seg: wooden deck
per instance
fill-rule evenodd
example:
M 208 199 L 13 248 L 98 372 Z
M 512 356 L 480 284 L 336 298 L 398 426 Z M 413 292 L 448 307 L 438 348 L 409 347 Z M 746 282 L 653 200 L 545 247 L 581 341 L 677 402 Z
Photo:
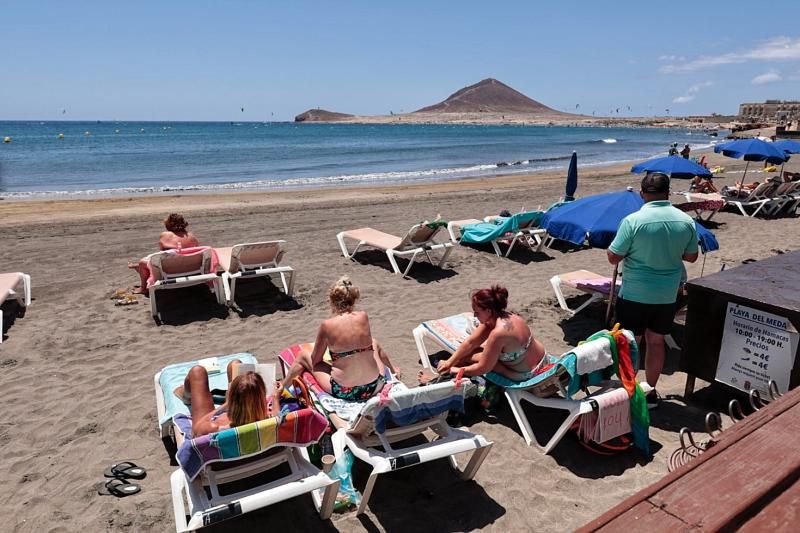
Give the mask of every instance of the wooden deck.
M 674 532 L 691 530 L 704 531 L 798 531 L 800 514 L 800 447 L 797 440 L 800 435 L 800 389 L 796 389 L 731 427 L 725 429 L 714 446 L 694 460 L 629 498 L 581 528 L 581 532 L 603 531 L 608 532 L 618 531 L 628 533 L 633 530 Z

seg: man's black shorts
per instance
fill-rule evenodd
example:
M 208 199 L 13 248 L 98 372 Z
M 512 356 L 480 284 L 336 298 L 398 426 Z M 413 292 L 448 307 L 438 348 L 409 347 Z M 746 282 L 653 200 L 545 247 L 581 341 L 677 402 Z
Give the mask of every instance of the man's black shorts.
M 643 335 L 646 329 L 663 336 L 669 334 L 673 325 L 676 307 L 674 303 L 668 304 L 648 304 L 630 301 L 619 298 L 616 303 L 616 322 L 620 323 L 621 327 L 630 330 L 637 336 Z

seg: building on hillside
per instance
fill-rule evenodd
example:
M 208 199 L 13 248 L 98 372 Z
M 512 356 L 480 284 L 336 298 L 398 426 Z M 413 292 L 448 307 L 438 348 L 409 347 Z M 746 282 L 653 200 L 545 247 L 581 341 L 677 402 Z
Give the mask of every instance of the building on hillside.
M 748 121 L 771 120 L 784 122 L 800 118 L 800 101 L 796 100 L 791 101 L 785 100 L 767 100 L 763 103 L 744 103 L 739 105 L 739 119 Z

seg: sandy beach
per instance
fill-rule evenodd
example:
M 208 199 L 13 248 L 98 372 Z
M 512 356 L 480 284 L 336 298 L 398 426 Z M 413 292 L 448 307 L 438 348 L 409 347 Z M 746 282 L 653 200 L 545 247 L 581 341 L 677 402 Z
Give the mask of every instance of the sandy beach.
M 33 276 L 33 305 L 9 327 L 0 349 L 0 386 L 7 396 L 4 419 L 0 424 L 2 486 L 0 496 L 7 510 L 3 531 L 169 531 L 174 529 L 168 477 L 174 469 L 158 435 L 152 376 L 167 364 L 228 353 L 247 352 L 268 363 L 287 345 L 313 341 L 318 323 L 328 316 L 327 287 L 345 273 L 362 289 L 360 307 L 370 314 L 373 331 L 404 374 L 403 381 L 413 386 L 419 363 L 411 332 L 420 322 L 469 310 L 469 290 L 499 282 L 509 287 L 511 308 L 523 316 L 550 353 L 559 354 L 602 327 L 603 307 L 599 305 L 571 319 L 559 309 L 548 281 L 553 275 L 583 268 L 610 274 L 604 250 L 555 247 L 537 255 L 521 247 L 508 259 L 496 257 L 490 248 L 457 247 L 444 270 L 420 263 L 406 280 L 392 274 L 384 254 L 364 253 L 354 262 L 341 256 L 335 237 L 338 231 L 366 226 L 401 235 L 414 223 L 440 215 L 449 221 L 551 205 L 565 192 L 563 172 L 386 187 L 361 187 L 216 195 L 173 195 L 87 200 L 0 202 L 0 272 L 23 271 Z M 366 515 L 341 514 L 326 523 L 319 520 L 308 497 L 296 498 L 224 524 L 218 531 L 248 531 L 265 525 L 287 531 L 472 531 L 572 530 L 667 473 L 667 457 L 678 445 L 678 432 L 683 425 L 699 431 L 711 404 L 701 403 L 703 392 L 687 403 L 681 398 L 685 376 L 677 370 L 680 353 L 671 351 L 658 389 L 666 399 L 652 417 L 653 458 L 647 462 L 634 451 L 611 458 L 586 452 L 573 437 L 567 437 L 550 456 L 526 445 L 507 407 L 496 421 L 477 417 L 469 428 L 496 443 L 474 482 L 461 482 L 444 460 L 380 477 Z M 296 268 L 295 299 L 288 299 L 263 282 L 242 283 L 241 313 L 220 307 L 201 288 L 164 296 L 164 326 L 153 323 L 147 298 L 140 296 L 138 305 L 114 307 L 112 292 L 132 287 L 139 280 L 126 263 L 154 251 L 164 214 L 183 212 L 202 243 L 217 246 L 275 239 L 287 240 L 285 263 Z M 722 249 L 688 266 L 689 278 L 718 271 L 723 261 L 730 267 L 800 248 L 798 218 L 754 219 L 723 211 L 712 219 Z M 127 458 L 148 469 L 141 494 L 121 499 L 96 495 L 105 467 Z M 630 164 L 580 169 L 579 196 L 638 186 L 640 177 L 629 173 Z M 723 164 L 728 172 L 714 183 L 732 185 L 745 163 L 710 154 L 709 164 Z M 356 487 L 363 488 L 367 470 L 360 464 L 355 470 Z M 748 177 L 760 181 L 765 175 L 757 163 Z M 800 162 L 790 161 L 785 170 L 800 171 Z M 672 191 L 685 189 L 689 183 L 677 181 Z

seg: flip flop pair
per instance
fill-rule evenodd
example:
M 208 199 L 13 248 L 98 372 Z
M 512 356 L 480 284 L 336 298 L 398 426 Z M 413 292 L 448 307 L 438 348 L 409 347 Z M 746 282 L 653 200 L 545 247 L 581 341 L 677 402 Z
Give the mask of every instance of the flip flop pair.
M 97 491 L 99 495 L 112 495 L 120 498 L 138 493 L 141 491 L 141 487 L 137 484 L 129 482 L 127 480 L 119 478 L 113 478 L 104 483 L 102 482 L 97 485 Z
M 99 495 L 112 495 L 118 497 L 123 497 L 135 494 L 141 491 L 141 487 L 138 484 L 127 481 L 127 479 L 144 479 L 146 476 L 146 470 L 130 461 L 125 461 L 120 463 L 114 464 L 105 470 L 104 476 L 111 479 L 103 483 L 98 484 L 97 489 Z

